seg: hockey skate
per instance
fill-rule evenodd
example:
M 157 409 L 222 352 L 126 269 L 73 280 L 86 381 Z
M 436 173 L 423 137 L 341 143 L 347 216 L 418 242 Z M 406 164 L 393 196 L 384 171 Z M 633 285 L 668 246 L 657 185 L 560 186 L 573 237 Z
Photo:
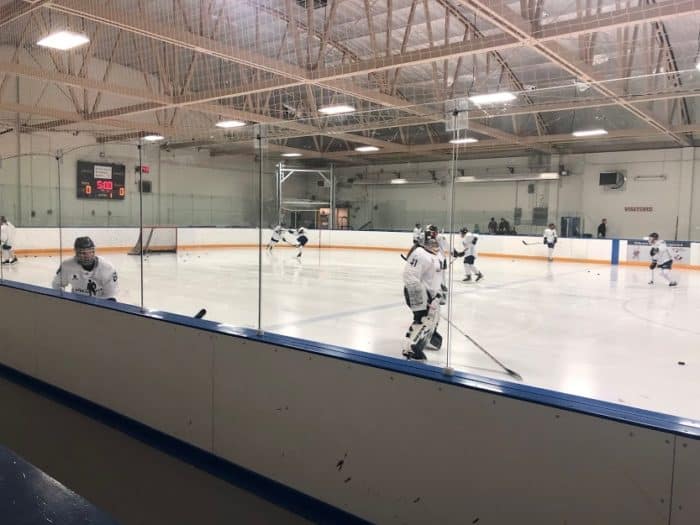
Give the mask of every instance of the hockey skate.
M 461 280 L 464 282 L 470 282 L 472 279 L 471 275 L 467 275 L 464 279 Z
M 475 282 L 477 282 L 483 278 L 483 274 L 480 272 L 479 272 L 476 277 Z
M 670 288 L 671 287 L 673 287 L 677 286 L 677 282 L 675 281 L 673 281 L 669 283 Z

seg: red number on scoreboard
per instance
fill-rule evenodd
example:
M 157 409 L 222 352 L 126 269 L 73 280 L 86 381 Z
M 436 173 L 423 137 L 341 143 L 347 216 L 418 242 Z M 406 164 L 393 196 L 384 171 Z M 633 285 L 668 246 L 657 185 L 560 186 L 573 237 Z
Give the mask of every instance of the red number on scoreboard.
M 122 187 L 120 188 L 119 189 L 119 196 L 124 197 L 125 195 L 125 189 L 126 188 Z
M 84 191 L 86 195 L 90 195 L 92 191 L 92 189 L 90 185 L 89 184 L 85 186 Z
M 97 189 L 101 191 L 112 191 L 113 189 L 113 182 L 111 181 L 104 181 L 98 180 L 97 182 L 96 180 Z

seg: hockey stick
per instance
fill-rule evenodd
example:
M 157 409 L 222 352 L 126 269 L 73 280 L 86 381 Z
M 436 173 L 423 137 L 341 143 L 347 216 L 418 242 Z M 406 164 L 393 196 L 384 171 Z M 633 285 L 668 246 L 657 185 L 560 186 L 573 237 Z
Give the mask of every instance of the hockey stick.
M 542 243 L 538 242 L 527 242 L 524 240 L 522 240 L 522 243 L 527 246 L 535 245 L 540 244 Z
M 522 376 L 513 370 L 508 368 L 504 365 L 471 337 L 463 331 L 452 322 L 443 315 L 439 315 L 447 322 L 458 332 L 471 342 L 475 346 L 490 358 L 498 365 L 509 375 L 519 381 L 523 381 Z
M 195 314 L 194 318 L 199 319 L 203 318 L 206 315 L 207 311 L 207 310 L 203 308 L 196 314 Z
M 654 284 L 654 268 L 650 269 L 651 275 L 651 279 L 648 284 Z

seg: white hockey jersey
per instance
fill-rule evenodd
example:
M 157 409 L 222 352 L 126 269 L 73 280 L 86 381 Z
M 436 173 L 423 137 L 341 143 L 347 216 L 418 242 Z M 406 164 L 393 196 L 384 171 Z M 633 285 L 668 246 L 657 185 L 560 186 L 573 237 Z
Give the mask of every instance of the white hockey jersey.
M 98 256 L 95 264 L 91 270 L 86 270 L 73 258 L 62 262 L 52 282 L 52 289 L 62 289 L 69 285 L 73 293 L 107 299 L 115 299 L 118 291 L 118 278 L 116 270 L 110 262 Z
M 14 244 L 15 231 L 16 229 L 14 225 L 8 221 L 4 224 L 0 225 L 0 242 L 4 245 L 13 246 Z
M 445 254 L 449 254 L 449 243 L 448 239 L 444 234 L 440 234 L 437 238 L 438 243 L 440 251 L 440 255 L 444 258 Z
M 413 229 L 413 240 L 415 243 L 419 242 L 423 234 L 422 229 L 417 227 Z
M 422 283 L 433 296 L 439 289 L 440 280 L 436 278 L 441 270 L 441 265 L 436 255 L 421 247 L 416 247 L 408 257 L 403 274 L 403 279 L 404 285 Z
M 279 242 L 283 237 L 283 228 L 281 225 L 277 225 L 273 230 L 272 236 L 271 237 L 271 241 L 274 242 Z
M 462 239 L 463 248 L 464 256 L 472 256 L 476 257 L 477 253 L 476 246 L 476 241 L 478 240 L 478 236 L 471 232 L 467 232 Z
M 655 262 L 660 265 L 673 260 L 673 255 L 664 240 L 658 240 L 651 246 L 652 250 L 656 250 L 656 252 L 651 256 L 651 260 Z
M 555 229 L 546 228 L 543 235 L 545 240 L 550 244 L 555 242 L 557 238 L 557 234 Z

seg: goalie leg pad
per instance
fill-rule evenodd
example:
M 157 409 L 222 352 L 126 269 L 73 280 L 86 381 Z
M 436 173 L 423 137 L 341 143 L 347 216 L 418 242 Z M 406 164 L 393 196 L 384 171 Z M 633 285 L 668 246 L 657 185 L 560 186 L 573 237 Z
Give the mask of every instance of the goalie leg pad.
M 428 294 L 424 285 L 420 283 L 409 283 L 404 286 L 404 295 L 408 306 L 414 312 L 425 310 L 428 308 Z

